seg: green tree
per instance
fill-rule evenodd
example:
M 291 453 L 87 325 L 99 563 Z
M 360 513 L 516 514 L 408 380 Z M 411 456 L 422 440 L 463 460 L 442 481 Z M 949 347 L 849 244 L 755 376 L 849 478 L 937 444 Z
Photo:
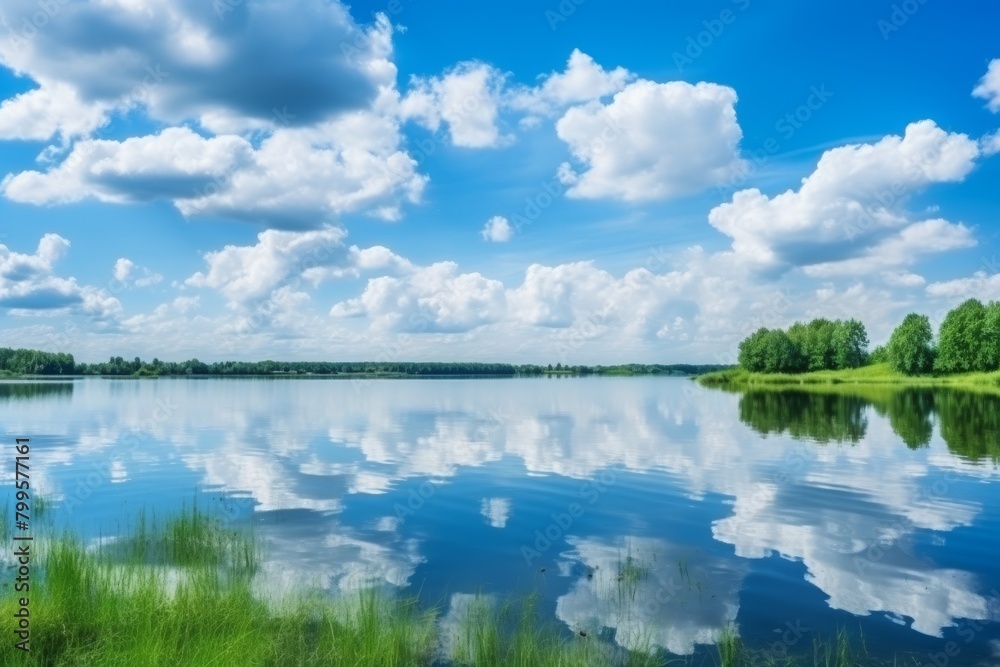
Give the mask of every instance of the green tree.
M 764 372 L 766 365 L 764 350 L 764 340 L 770 332 L 769 329 L 762 327 L 741 342 L 739 346 L 738 362 L 741 367 L 751 372 Z
M 860 321 L 852 319 L 845 321 L 838 320 L 835 324 L 832 340 L 834 365 L 836 369 L 858 368 L 866 363 L 869 340 L 865 327 Z
M 984 341 L 984 328 L 986 317 L 986 308 L 978 299 L 969 299 L 948 313 L 941 325 L 938 342 L 938 352 L 935 362 L 935 370 L 949 373 L 968 372 L 986 369 L 978 367 L 983 360 L 981 351 Z
M 979 349 L 978 366 L 983 370 L 991 371 L 1000 369 L 1000 302 L 994 301 L 986 305 L 982 335 L 982 343 Z
M 834 322 L 823 318 L 817 318 L 808 324 L 807 347 L 801 351 L 807 360 L 809 371 L 828 370 L 835 368 L 834 353 L 834 344 L 833 340 L 836 326 Z
M 868 356 L 867 361 L 868 364 L 872 364 L 889 363 L 888 355 L 886 345 L 879 345 L 874 348 Z
M 928 316 L 910 313 L 891 335 L 887 348 L 887 354 L 890 364 L 894 370 L 909 375 L 928 373 L 933 369 L 936 351 L 933 346 L 933 336 Z
M 798 348 L 783 330 L 762 328 L 742 342 L 739 347 L 739 362 L 741 366 L 752 372 L 761 372 L 774 373 L 778 372 L 791 373 L 799 371 L 802 366 L 801 355 Z

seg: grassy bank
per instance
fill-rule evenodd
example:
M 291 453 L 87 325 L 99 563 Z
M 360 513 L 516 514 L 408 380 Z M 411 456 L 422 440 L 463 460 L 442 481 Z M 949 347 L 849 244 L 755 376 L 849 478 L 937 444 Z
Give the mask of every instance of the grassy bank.
M 904 387 L 939 387 L 1000 392 L 1000 372 L 939 375 L 908 376 L 892 370 L 888 364 L 876 364 L 855 369 L 811 372 L 795 374 L 773 373 L 752 373 L 742 369 L 734 369 L 697 376 L 697 381 L 706 386 L 727 386 L 735 388 L 778 386 L 801 386 L 806 387 L 810 385 L 828 387 L 835 385 L 875 385 Z
M 163 523 L 141 516 L 127 535 L 87 546 L 72 535 L 37 535 L 32 547 L 30 606 L 31 632 L 30 654 L 14 649 L 10 635 L 0 647 L 0 665 L 177 666 L 334 665 L 403 667 L 441 665 L 604 667 L 610 665 L 643 667 L 663 664 L 762 665 L 812 665 L 839 666 L 867 664 L 843 634 L 828 645 L 818 645 L 800 662 L 752 651 L 742 643 L 734 626 L 724 629 L 717 644 L 696 658 L 668 658 L 654 650 L 626 651 L 609 642 L 581 635 L 568 636 L 561 626 L 541 619 L 534 596 L 499 604 L 488 596 L 476 596 L 456 622 L 445 623 L 437 609 L 422 608 L 414 599 L 393 597 L 370 589 L 336 600 L 321 592 L 301 592 L 276 600 L 262 594 L 256 580 L 263 556 L 258 539 L 250 529 L 234 529 L 195 507 Z M 20 607 L 9 580 L 0 594 L 0 617 L 11 619 Z M 617 579 L 626 592 L 639 568 L 629 557 Z

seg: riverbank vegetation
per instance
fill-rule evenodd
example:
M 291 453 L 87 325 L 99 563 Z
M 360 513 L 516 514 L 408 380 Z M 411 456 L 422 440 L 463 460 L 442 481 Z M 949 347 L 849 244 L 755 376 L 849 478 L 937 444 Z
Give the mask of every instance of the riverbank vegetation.
M 0 653 L 0 665 L 185 666 L 258 665 L 428 667 L 432 665 L 605 667 L 609 665 L 640 667 L 669 664 L 758 665 L 869 665 L 862 647 L 842 633 L 830 643 L 818 643 L 804 650 L 801 661 L 765 649 L 753 650 L 742 642 L 734 625 L 722 629 L 717 645 L 705 647 L 697 657 L 672 658 L 651 647 L 628 651 L 599 637 L 568 633 L 562 625 L 542 620 L 537 594 L 498 605 L 485 596 L 475 596 L 461 617 L 441 616 L 436 608 L 424 608 L 414 598 L 399 598 L 370 588 L 337 599 L 321 591 L 299 591 L 277 598 L 266 596 L 258 582 L 264 553 L 250 525 L 235 526 L 196 506 L 163 523 L 141 515 L 128 534 L 87 544 L 70 534 L 40 534 L 36 526 L 30 589 L 30 654 L 12 648 L 10 641 Z M 7 585 L 0 594 L 0 614 L 10 619 L 19 607 L 19 596 Z M 630 578 L 619 575 L 619 586 L 627 586 Z
M 869 339 L 864 325 L 857 320 L 837 321 L 818 319 L 806 324 L 796 322 L 788 330 L 760 328 L 739 344 L 739 368 L 705 375 L 698 379 L 705 385 L 878 383 L 883 384 L 920 384 L 1000 387 L 1000 302 L 983 303 L 975 299 L 969 299 L 948 313 L 935 336 L 927 316 L 911 312 L 894 331 L 885 345 L 868 352 Z

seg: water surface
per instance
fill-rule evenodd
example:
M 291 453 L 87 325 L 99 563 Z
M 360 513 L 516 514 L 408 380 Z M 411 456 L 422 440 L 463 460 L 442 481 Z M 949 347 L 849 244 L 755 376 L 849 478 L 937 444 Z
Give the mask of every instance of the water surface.
M 1000 664 L 1000 467 L 1000 397 L 945 391 L 865 391 L 862 395 L 759 391 L 742 394 L 707 390 L 684 378 L 580 378 L 412 380 L 204 379 L 114 380 L 0 384 L 0 413 L 6 438 L 30 436 L 33 485 L 56 504 L 52 519 L 96 541 L 124 530 L 142 507 L 165 514 L 197 499 L 234 522 L 253 521 L 268 546 L 261 584 L 276 594 L 295 586 L 319 586 L 336 593 L 378 584 L 442 606 L 443 623 L 454 623 L 474 594 L 541 593 L 543 612 L 563 629 L 629 648 L 646 638 L 676 655 L 701 654 L 725 626 L 735 623 L 749 646 L 777 655 L 804 650 L 841 628 L 864 637 L 873 654 L 909 651 L 919 664 L 933 664 L 949 648 L 948 665 Z M 631 562 L 639 576 L 618 580 Z M 12 473 L 5 469 L 4 490 L 11 488 Z

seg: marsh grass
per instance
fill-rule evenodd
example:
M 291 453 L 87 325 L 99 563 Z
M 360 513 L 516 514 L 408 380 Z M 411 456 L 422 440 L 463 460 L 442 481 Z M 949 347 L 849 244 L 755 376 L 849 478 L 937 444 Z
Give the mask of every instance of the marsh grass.
M 648 636 L 621 638 L 632 650 L 625 650 L 600 628 L 568 634 L 562 624 L 544 619 L 539 611 L 540 595 L 530 595 L 497 603 L 492 596 L 475 596 L 453 627 L 446 627 L 437 610 L 421 607 L 414 598 L 399 598 L 371 588 L 337 599 L 320 590 L 303 590 L 275 600 L 260 596 L 255 583 L 262 556 L 257 537 L 249 526 L 232 526 L 194 506 L 162 522 L 141 512 L 128 534 L 86 545 L 71 534 L 36 533 L 30 595 L 31 653 L 23 654 L 6 641 L 0 651 L 0 665 L 124 667 L 323 666 L 415 667 L 448 664 L 490 667 L 651 667 L 679 662 L 660 651 Z M 636 606 L 636 590 L 650 574 L 651 555 L 638 553 L 629 545 L 619 561 L 607 594 L 620 601 L 622 614 Z M 724 666 L 809 664 L 807 658 L 794 663 L 749 651 L 733 626 L 727 626 L 720 634 L 711 663 Z M 866 663 L 842 631 L 831 645 L 816 643 L 812 658 L 813 667 L 837 667 Z M 15 593 L 9 585 L 0 592 L 0 615 L 10 619 L 18 605 Z M 686 562 L 678 561 L 678 570 L 686 572 Z
M 140 516 L 134 529 L 124 538 L 88 547 L 71 535 L 37 537 L 31 592 L 31 652 L 25 655 L 6 644 L 0 654 L 0 665 L 171 665 L 303 665 L 373 665 L 391 667 L 429 664 L 434 645 L 435 619 L 434 611 L 420 611 L 413 600 L 394 599 L 371 589 L 339 601 L 302 594 L 275 604 L 254 594 L 253 579 L 261 553 L 250 529 L 230 527 L 194 507 L 162 523 Z M 0 598 L 0 614 L 9 617 L 16 608 L 16 597 L 8 587 Z
M 633 553 L 633 546 L 629 541 L 624 559 L 619 555 L 616 580 L 617 586 L 617 594 L 619 601 L 623 606 L 627 606 L 634 601 L 640 584 L 648 578 L 650 573 L 650 568 L 638 553 Z
M 742 388 L 760 386 L 793 386 L 800 388 L 816 385 L 827 387 L 839 385 L 885 385 L 897 387 L 948 387 L 995 393 L 1000 392 L 1000 372 L 984 372 L 944 375 L 908 376 L 892 370 L 886 362 L 853 369 L 829 371 L 818 371 L 794 374 L 778 373 L 752 373 L 739 368 L 702 375 L 694 379 L 705 386 Z
M 567 667 L 604 667 L 610 665 L 620 665 L 624 667 L 652 667 L 663 664 L 653 649 L 625 651 L 600 641 L 586 633 L 578 633 L 568 639 L 558 626 L 542 622 L 538 610 L 539 596 L 531 594 L 519 600 L 510 599 L 498 604 L 489 596 L 477 595 L 468 605 L 458 624 L 457 635 L 450 652 L 443 657 L 454 664 L 481 667 L 532 667 L 536 666 Z
M 51 509 L 52 503 L 45 495 L 35 495 L 32 500 L 32 517 L 36 519 L 41 519 L 47 517 Z

